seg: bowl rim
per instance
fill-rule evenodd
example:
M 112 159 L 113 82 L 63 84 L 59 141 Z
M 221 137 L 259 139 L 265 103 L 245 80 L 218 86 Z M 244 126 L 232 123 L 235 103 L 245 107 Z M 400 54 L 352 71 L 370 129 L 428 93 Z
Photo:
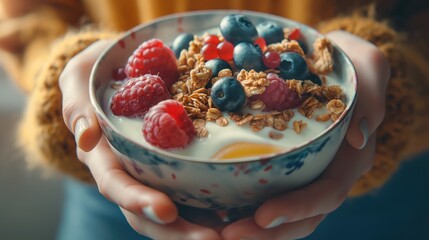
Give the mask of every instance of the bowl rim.
M 136 26 L 126 31 L 117 38 L 113 40 L 111 44 L 106 48 L 102 52 L 98 57 L 91 70 L 89 82 L 89 95 L 92 106 L 98 118 L 102 118 L 111 130 L 133 144 L 149 151 L 170 158 L 182 161 L 216 164 L 246 163 L 259 161 L 287 155 L 291 155 L 307 147 L 307 146 L 324 138 L 344 121 L 348 115 L 352 113 L 358 97 L 358 77 L 355 67 L 347 54 L 337 45 L 331 41 L 332 46 L 342 55 L 346 63 L 351 69 L 354 88 L 353 95 L 346 107 L 344 111 L 336 121 L 331 124 L 323 131 L 310 140 L 306 141 L 301 144 L 278 153 L 268 154 L 258 156 L 219 160 L 215 160 L 208 158 L 186 156 L 175 153 L 150 145 L 146 146 L 133 140 L 125 135 L 110 121 L 99 102 L 96 95 L 97 90 L 95 84 L 96 75 L 100 66 L 106 54 L 110 51 L 121 41 L 128 38 L 133 37 L 134 34 L 142 29 L 159 22 L 172 20 L 180 18 L 211 14 L 219 15 L 236 14 L 242 14 L 248 16 L 260 17 L 282 21 L 286 21 L 314 32 L 318 36 L 326 36 L 314 28 L 294 20 L 280 16 L 267 13 L 247 10 L 234 10 L 228 9 L 226 10 L 219 9 L 215 10 L 206 10 L 190 11 L 166 15 Z

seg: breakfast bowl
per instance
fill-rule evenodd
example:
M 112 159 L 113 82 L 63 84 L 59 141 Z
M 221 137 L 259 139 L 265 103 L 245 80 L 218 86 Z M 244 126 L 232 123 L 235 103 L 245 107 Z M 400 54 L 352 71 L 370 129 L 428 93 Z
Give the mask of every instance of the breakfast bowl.
M 234 14 L 244 15 L 255 25 L 262 22 L 271 21 L 285 28 L 299 29 L 301 35 L 300 44 L 307 46 L 307 55 L 311 55 L 314 50 L 312 44 L 324 35 L 303 24 L 285 18 L 258 12 L 217 10 L 215 11 L 198 11 L 167 16 L 136 27 L 128 31 L 103 52 L 95 64 L 90 77 L 90 97 L 102 130 L 114 152 L 126 171 L 141 183 L 165 193 L 177 203 L 193 207 L 216 210 L 230 210 L 257 206 L 269 198 L 304 186 L 317 179 L 330 163 L 344 138 L 350 121 L 357 96 L 357 81 L 355 69 L 346 54 L 333 43 L 332 48 L 333 70 L 326 77 L 327 81 L 332 81 L 342 89 L 342 97 L 344 104 L 344 109 L 335 119 L 321 130 L 312 132 L 312 122 L 306 130 L 306 137 L 290 133 L 287 141 L 293 144 L 279 151 L 256 155 L 219 160 L 204 155 L 205 151 L 210 153 L 215 145 L 207 144 L 198 147 L 201 154 L 196 156 L 180 154 L 180 151 L 172 151 L 147 144 L 141 134 L 141 119 L 124 120 L 125 118 L 113 116 L 109 108 L 109 103 L 115 83 L 112 79 L 112 72 L 123 67 L 133 53 L 144 41 L 155 38 L 160 39 L 167 45 L 171 45 L 176 36 L 184 32 L 200 35 L 206 32 L 216 32 L 222 19 L 226 16 Z M 217 132 L 226 141 L 237 137 L 234 131 L 216 129 L 213 133 Z M 293 127 L 289 126 L 287 131 L 292 131 Z M 231 126 L 236 124 L 229 122 Z

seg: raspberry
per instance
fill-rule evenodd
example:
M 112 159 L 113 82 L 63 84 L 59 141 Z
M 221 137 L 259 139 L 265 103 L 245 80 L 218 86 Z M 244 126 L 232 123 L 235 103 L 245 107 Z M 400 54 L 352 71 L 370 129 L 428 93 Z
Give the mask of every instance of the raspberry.
M 142 131 L 143 135 L 147 142 L 155 146 L 166 149 L 183 148 L 189 144 L 193 139 L 195 135 L 195 129 L 191 119 L 189 117 L 182 104 L 174 100 L 165 100 L 152 107 L 145 116 Z
M 174 54 L 172 50 L 166 46 L 164 44 L 161 40 L 157 39 L 150 39 L 150 40 L 143 42 L 133 53 L 129 58 L 127 63 L 125 67 L 125 72 L 128 77 L 135 77 L 143 75 L 148 73 L 158 75 L 164 80 L 168 89 L 175 82 L 177 81 L 179 74 L 177 68 L 176 59 Z
M 113 114 L 117 116 L 138 117 L 142 117 L 149 109 L 151 107 L 163 100 L 168 99 L 171 97 L 167 89 L 163 80 L 157 75 L 146 74 L 135 78 L 132 78 L 117 91 L 112 98 L 110 106 Z
M 298 41 L 296 40 L 300 39 L 301 35 L 300 30 L 299 28 L 296 28 L 292 30 L 288 37 L 289 40 L 292 41 L 290 40 L 294 40 Z
M 267 45 L 265 39 L 261 37 L 258 37 L 255 42 L 255 44 L 259 46 L 262 52 L 266 52 L 265 51 L 267 47 Z
M 301 103 L 301 99 L 297 93 L 286 85 L 284 80 L 277 75 L 272 73 L 267 74 L 267 79 L 270 80 L 270 84 L 265 90 L 262 94 L 252 96 L 251 101 L 259 100 L 263 101 L 265 106 L 264 111 L 281 111 L 298 107 Z

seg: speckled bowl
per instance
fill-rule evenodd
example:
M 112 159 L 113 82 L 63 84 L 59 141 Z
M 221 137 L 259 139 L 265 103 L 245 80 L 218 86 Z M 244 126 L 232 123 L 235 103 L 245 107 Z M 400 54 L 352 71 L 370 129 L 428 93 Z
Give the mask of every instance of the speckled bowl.
M 315 180 L 329 164 L 342 142 L 351 118 L 356 99 L 357 80 L 354 68 L 350 60 L 338 47 L 334 46 L 334 59 L 335 63 L 333 77 L 341 79 L 340 84 L 345 93 L 347 107 L 341 117 L 323 132 L 315 136 L 312 140 L 280 154 L 236 160 L 215 161 L 208 159 L 198 159 L 176 155 L 166 151 L 152 147 L 148 147 L 132 140 L 119 131 L 108 118 L 102 106 L 104 93 L 109 86 L 112 70 L 125 65 L 128 58 L 137 47 L 145 40 L 156 37 L 169 44 L 180 32 L 200 33 L 217 27 L 223 17 L 229 14 L 236 13 L 247 15 L 255 25 L 262 21 L 271 20 L 285 27 L 298 27 L 304 36 L 304 40 L 311 49 L 312 44 L 320 34 L 315 30 L 303 24 L 273 15 L 246 11 L 222 11 L 204 11 L 184 13 L 163 17 L 147 24 L 137 26 L 126 33 L 106 50 L 97 61 L 92 72 L 90 82 L 90 94 L 92 103 L 102 129 L 110 144 L 113 151 L 130 175 L 147 185 L 166 193 L 176 202 L 190 206 L 209 209 L 224 210 L 255 206 L 275 195 L 301 187 Z

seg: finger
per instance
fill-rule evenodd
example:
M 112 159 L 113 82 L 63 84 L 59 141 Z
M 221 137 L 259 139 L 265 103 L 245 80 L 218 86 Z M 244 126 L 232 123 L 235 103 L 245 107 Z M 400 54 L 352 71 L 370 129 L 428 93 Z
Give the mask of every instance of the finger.
M 89 168 L 95 180 L 101 194 L 121 207 L 139 216 L 144 216 L 155 222 L 162 224 L 169 223 L 175 221 L 178 216 L 177 208 L 167 195 L 144 185 L 139 182 L 126 173 L 119 162 L 112 153 L 105 138 L 101 138 L 100 142 L 92 151 L 87 153 L 82 151 L 79 152 L 79 156 Z
M 352 34 L 342 31 L 336 31 L 326 35 L 347 53 L 354 65 L 357 73 L 358 81 L 358 97 L 354 112 L 346 137 L 348 142 L 357 149 L 362 149 L 366 144 L 369 136 L 372 135 L 383 119 L 385 114 L 385 94 L 388 81 L 390 77 L 390 66 L 388 60 L 376 46 Z
M 346 198 L 349 190 L 357 179 L 371 166 L 374 152 L 375 141 L 375 137 L 371 136 L 369 144 L 362 150 L 357 150 L 352 147 L 345 141 L 330 165 L 319 179 L 307 186 L 284 194 L 278 197 L 269 200 L 263 203 L 257 210 L 255 214 L 255 222 L 260 226 L 267 229 L 274 228 L 284 223 L 297 221 L 322 214 L 329 213 L 338 208 Z
M 252 218 L 248 218 L 237 221 L 228 226 L 222 231 L 222 235 L 225 240 L 234 240 L 238 239 L 243 240 L 256 240 L 263 239 L 278 240 L 299 239 L 307 236 L 311 234 L 317 227 L 324 218 L 324 215 L 319 215 L 304 220 L 285 224 L 279 227 L 270 229 L 265 229 L 260 227 Z
M 97 143 L 101 136 L 101 132 L 89 98 L 89 80 L 91 69 L 102 50 L 106 48 L 110 42 L 108 41 L 100 41 L 92 45 L 69 61 L 60 77 L 59 82 L 60 88 L 62 92 L 63 116 L 66 125 L 75 136 L 76 142 L 79 148 L 85 151 L 90 151 Z
M 177 219 L 176 221 L 166 225 L 160 225 L 143 218 L 137 216 L 127 211 L 128 210 L 121 209 L 132 228 L 140 234 L 146 236 L 156 239 L 194 240 L 216 240 L 221 239 L 220 235 L 214 230 L 200 226 L 196 224 L 191 223 L 181 218 Z

